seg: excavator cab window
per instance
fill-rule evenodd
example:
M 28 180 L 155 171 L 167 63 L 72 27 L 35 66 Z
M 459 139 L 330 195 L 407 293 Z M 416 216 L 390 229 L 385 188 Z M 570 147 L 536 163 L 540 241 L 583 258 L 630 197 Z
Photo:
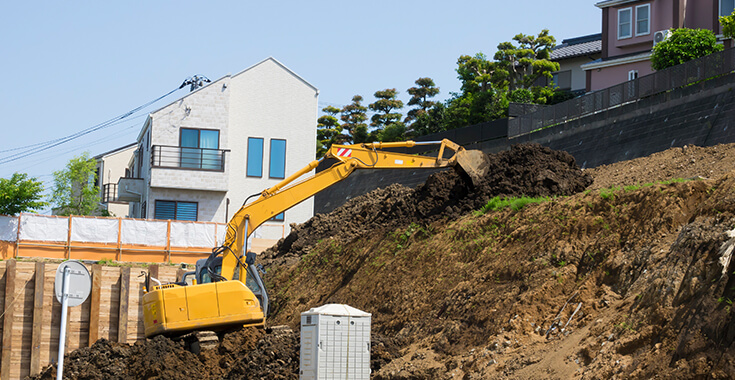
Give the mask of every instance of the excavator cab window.
M 268 312 L 268 296 L 262 279 L 254 263 L 255 259 L 255 253 L 249 252 L 246 256 L 246 263 L 249 264 L 246 270 L 246 277 L 244 283 L 253 293 L 258 299 L 263 309 L 264 314 L 267 316 Z M 199 259 L 196 264 L 196 278 L 198 284 L 203 284 L 213 282 L 205 265 L 207 260 L 207 259 Z M 212 261 L 213 269 L 217 274 L 221 274 L 222 264 L 222 257 L 217 257 Z
M 247 273 L 246 282 L 246 286 L 252 290 L 256 295 L 260 292 L 261 292 L 261 288 L 257 281 L 254 277 L 250 270 L 248 269 Z
M 210 277 L 209 272 L 205 266 L 207 259 L 199 259 L 196 264 L 196 275 L 197 283 L 200 284 L 208 283 L 212 282 L 211 275 Z M 218 257 L 213 260 L 213 269 L 215 273 L 220 274 L 222 266 L 222 257 Z

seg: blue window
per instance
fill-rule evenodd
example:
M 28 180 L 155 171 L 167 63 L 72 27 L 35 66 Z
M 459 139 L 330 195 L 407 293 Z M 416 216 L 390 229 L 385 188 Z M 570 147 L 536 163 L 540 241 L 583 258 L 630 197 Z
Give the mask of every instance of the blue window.
M 248 140 L 247 165 L 246 174 L 249 177 L 262 177 L 263 163 L 263 145 L 264 143 L 263 138 L 259 138 L 249 137 Z
M 282 212 L 278 214 L 269 220 L 273 221 L 284 221 L 284 212 Z
M 219 130 L 204 130 L 188 128 L 180 128 L 180 135 L 181 159 L 181 167 L 202 169 L 219 170 L 223 169 L 222 156 L 219 151 Z
M 198 212 L 198 204 L 195 202 L 169 201 L 155 200 L 155 214 L 153 218 L 163 220 L 179 220 L 196 221 Z
M 728 16 L 732 14 L 735 10 L 735 0 L 720 0 L 719 12 L 719 16 Z
M 278 139 L 270 139 L 270 161 L 269 178 L 285 179 L 285 167 L 286 145 L 286 140 Z

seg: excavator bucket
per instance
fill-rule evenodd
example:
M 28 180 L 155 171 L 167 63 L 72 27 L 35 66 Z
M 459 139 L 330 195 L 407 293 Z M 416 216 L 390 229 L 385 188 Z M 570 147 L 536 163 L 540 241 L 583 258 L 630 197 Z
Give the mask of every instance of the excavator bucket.
M 487 172 L 489 165 L 489 159 L 487 155 L 481 151 L 477 150 L 460 150 L 456 155 L 456 165 L 465 173 L 469 176 L 475 186 L 477 186 L 481 183 Z

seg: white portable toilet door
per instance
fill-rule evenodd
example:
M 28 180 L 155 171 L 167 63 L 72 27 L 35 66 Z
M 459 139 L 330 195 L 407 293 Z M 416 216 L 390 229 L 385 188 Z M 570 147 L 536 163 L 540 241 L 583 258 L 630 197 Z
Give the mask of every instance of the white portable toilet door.
M 318 348 L 317 325 L 308 325 L 306 326 L 302 326 L 301 335 L 301 339 L 302 343 L 301 348 L 301 355 L 300 359 L 301 363 L 300 368 L 301 368 L 300 379 L 306 380 L 317 379 L 317 352 Z

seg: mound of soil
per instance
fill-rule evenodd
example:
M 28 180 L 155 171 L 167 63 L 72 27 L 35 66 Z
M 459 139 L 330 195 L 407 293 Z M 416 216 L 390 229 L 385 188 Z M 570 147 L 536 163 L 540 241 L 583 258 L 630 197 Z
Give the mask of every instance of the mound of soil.
M 233 332 L 223 334 L 217 347 L 209 350 L 204 350 L 196 355 L 186 349 L 182 341 L 175 341 L 163 336 L 158 336 L 133 345 L 116 343 L 101 339 L 90 347 L 76 350 L 66 356 L 64 364 L 64 379 L 169 379 L 173 380 L 186 379 L 296 379 L 299 365 L 298 355 L 300 344 L 292 330 L 280 330 L 276 333 L 266 333 L 261 329 L 247 328 Z M 50 380 L 56 378 L 56 365 L 46 367 L 40 374 L 29 378 L 33 380 Z
M 555 151 L 537 144 L 514 145 L 510 150 L 488 156 L 490 164 L 486 175 L 476 187 L 461 171 L 446 171 L 433 174 L 426 182 L 414 189 L 395 184 L 352 199 L 342 206 L 327 214 L 318 214 L 303 224 L 292 227 L 290 234 L 260 256 L 259 262 L 267 266 L 285 263 L 294 264 L 319 241 L 332 237 L 342 242 L 347 242 L 371 232 L 382 231 L 413 223 L 425 225 L 439 219 L 455 219 L 468 212 L 479 209 L 491 198 L 497 196 L 527 196 L 531 197 L 569 195 L 582 191 L 592 182 L 592 178 L 581 171 L 572 156 L 565 152 Z
M 569 155 L 530 145 L 492 156 L 491 171 L 477 188 L 455 171 L 440 172 L 414 190 L 394 185 L 354 199 L 328 215 L 318 215 L 300 227 L 269 253 L 271 266 L 265 279 L 272 296 L 270 324 L 286 324 L 298 330 L 300 312 L 328 303 L 344 303 L 372 313 L 371 366 L 373 379 L 470 379 L 731 378 L 735 370 L 735 259 L 735 172 L 729 171 L 735 158 L 735 146 L 674 148 L 648 157 L 580 172 Z M 65 379 L 265 378 L 298 379 L 299 351 L 298 334 L 288 330 L 271 333 L 255 329 L 245 329 L 221 336 L 218 348 L 195 355 L 180 343 L 161 336 L 131 346 L 103 341 L 68 355 L 65 364 Z M 483 215 L 468 212 L 479 209 L 492 195 L 571 195 L 517 210 L 496 210 Z M 32 379 L 51 379 L 56 374 L 53 365 Z M 707 177 L 684 182 L 655 184 L 663 179 Z
M 722 152 L 732 152 L 733 145 L 704 148 L 677 148 L 646 158 L 585 171 L 594 175 L 597 189 L 617 187 L 613 192 L 593 190 L 515 211 L 503 210 L 481 215 L 466 214 L 458 219 L 438 219 L 424 226 L 400 225 L 389 231 L 368 231 L 344 243 L 339 237 L 318 242 L 296 267 L 276 266 L 267 279 L 275 293 L 272 322 L 297 325 L 299 312 L 326 303 L 345 303 L 373 314 L 373 340 L 391 338 L 395 344 L 380 351 L 381 361 L 372 363 L 374 379 L 458 378 L 469 379 L 500 378 L 524 379 L 611 378 L 730 378 L 735 371 L 735 320 L 732 303 L 735 298 L 735 247 L 735 173 L 718 161 L 706 161 Z M 713 178 L 661 184 L 656 181 L 695 177 Z M 733 158 L 727 153 L 722 163 Z

